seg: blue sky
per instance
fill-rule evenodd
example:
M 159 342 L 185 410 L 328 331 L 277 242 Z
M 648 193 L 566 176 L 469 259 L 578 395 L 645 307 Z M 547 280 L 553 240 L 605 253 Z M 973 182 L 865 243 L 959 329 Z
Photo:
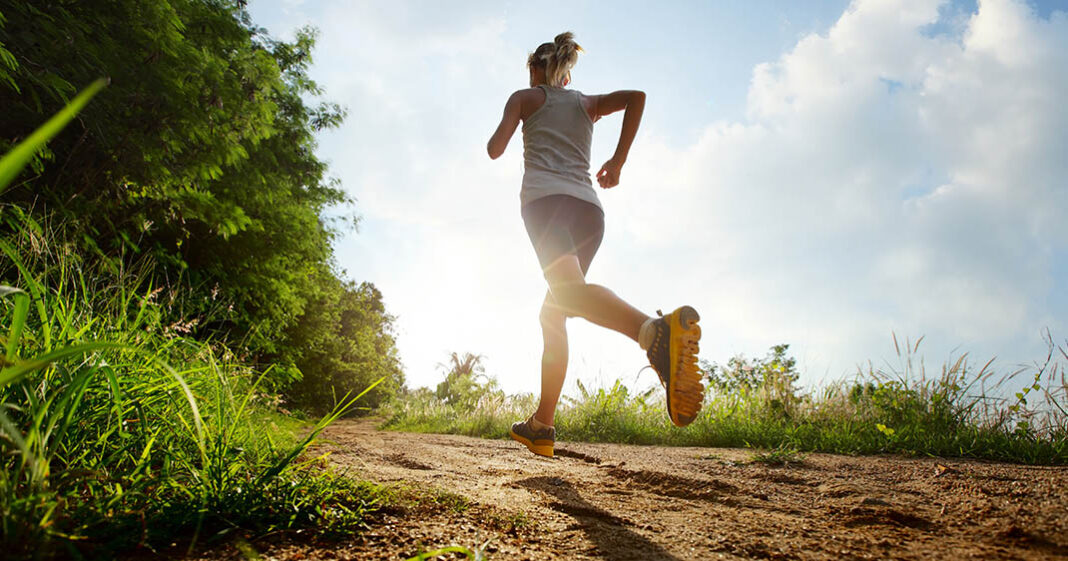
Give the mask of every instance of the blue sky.
M 361 230 L 338 241 L 338 260 L 353 279 L 375 281 L 397 319 L 399 346 L 411 386 L 435 385 L 443 375 L 436 366 L 452 351 L 483 353 L 488 369 L 508 391 L 537 391 L 540 342 L 537 313 L 545 286 L 519 217 L 518 188 L 523 169 L 518 135 L 498 162 L 487 159 L 484 148 L 509 93 L 526 85 L 525 55 L 561 31 L 571 30 L 586 49 L 573 73 L 573 87 L 591 94 L 632 87 L 649 93 L 645 118 L 618 188 L 601 193 L 607 216 L 606 239 L 589 275 L 649 313 L 690 302 L 703 313 L 702 356 L 720 363 L 737 354 L 761 355 L 773 344 L 790 343 L 809 384 L 841 379 L 868 362 L 897 364 L 892 337 L 925 338 L 921 352 L 932 367 L 965 351 L 981 363 L 994 356 L 1004 372 L 1044 356 L 1043 329 L 1064 340 L 1068 315 L 1068 227 L 1062 217 L 1068 206 L 1068 108 L 1068 19 L 1065 2 L 881 0 L 798 2 L 678 2 L 570 3 L 566 13 L 530 3 L 252 1 L 253 20 L 283 39 L 304 24 L 321 30 L 312 75 L 350 114 L 343 128 L 322 135 L 319 152 L 357 201 Z M 653 384 L 656 375 L 638 374 L 644 355 L 624 337 L 572 320 L 571 382 Z M 602 119 L 595 132 L 593 158 L 597 166 L 613 151 L 621 119 Z

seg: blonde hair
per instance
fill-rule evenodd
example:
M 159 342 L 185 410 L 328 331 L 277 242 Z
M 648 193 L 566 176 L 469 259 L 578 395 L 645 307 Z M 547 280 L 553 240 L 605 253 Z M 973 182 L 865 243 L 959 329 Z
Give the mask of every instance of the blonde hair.
M 574 40 L 573 32 L 565 32 L 556 36 L 553 43 L 544 43 L 528 56 L 527 64 L 529 68 L 545 68 L 546 80 L 550 86 L 559 88 L 564 86 L 565 80 L 570 81 L 570 71 L 577 62 L 578 53 L 584 51 Z

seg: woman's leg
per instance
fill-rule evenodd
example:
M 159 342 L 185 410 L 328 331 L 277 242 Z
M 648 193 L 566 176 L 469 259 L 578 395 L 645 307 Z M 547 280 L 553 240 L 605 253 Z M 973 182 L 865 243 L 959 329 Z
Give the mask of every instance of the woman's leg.
M 604 286 L 586 283 L 577 255 L 569 254 L 561 257 L 545 269 L 545 276 L 549 283 L 554 302 L 552 306 L 565 315 L 581 317 L 598 325 L 614 330 L 627 336 L 637 342 L 641 326 L 649 317 L 620 298 Z
M 568 360 L 568 344 L 565 324 L 567 317 L 582 317 L 594 323 L 620 332 L 637 341 L 641 326 L 649 318 L 602 286 L 585 283 L 585 276 L 600 245 L 604 231 L 604 214 L 597 206 L 566 196 L 551 196 L 524 207 L 524 221 L 550 287 L 539 315 L 543 332 L 542 383 L 540 403 L 534 417 L 538 422 L 553 426 L 556 406 L 565 380 Z
M 649 317 L 634 308 L 603 286 L 585 283 L 578 260 L 574 255 L 564 257 L 561 261 L 572 261 L 575 270 L 566 273 L 567 265 L 554 264 L 558 277 L 554 277 L 547 272 L 551 288 L 544 301 L 540 315 L 543 337 L 541 394 L 538 408 L 534 415 L 535 420 L 550 426 L 554 425 L 554 415 L 565 379 L 568 362 L 568 343 L 566 329 L 566 320 L 568 316 L 582 317 L 594 323 L 617 331 L 637 341 L 640 327 Z M 572 275 L 577 271 L 578 281 Z
M 541 368 L 541 395 L 538 408 L 534 416 L 539 422 L 552 426 L 554 422 L 554 414 L 565 379 L 568 362 L 568 346 L 566 330 L 566 316 L 554 303 L 551 293 L 547 293 L 541 310 L 540 317 L 544 343 Z

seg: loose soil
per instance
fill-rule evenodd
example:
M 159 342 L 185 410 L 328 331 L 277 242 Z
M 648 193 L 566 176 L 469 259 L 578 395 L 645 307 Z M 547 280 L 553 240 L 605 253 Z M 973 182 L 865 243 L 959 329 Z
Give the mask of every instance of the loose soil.
M 337 468 L 353 476 L 398 486 L 424 498 L 407 506 L 386 508 L 363 534 L 338 542 L 313 544 L 290 540 L 252 544 L 268 559 L 405 559 L 418 553 L 452 545 L 480 548 L 492 559 L 601 559 L 628 560 L 757 559 L 1068 559 L 1068 470 L 955 459 L 805 455 L 801 461 L 776 466 L 752 461 L 752 450 L 686 448 L 557 442 L 556 459 L 539 458 L 515 442 L 456 436 L 377 431 L 372 420 L 339 421 L 324 434 L 330 443 L 319 448 Z M 233 552 L 220 552 L 214 558 L 239 556 Z

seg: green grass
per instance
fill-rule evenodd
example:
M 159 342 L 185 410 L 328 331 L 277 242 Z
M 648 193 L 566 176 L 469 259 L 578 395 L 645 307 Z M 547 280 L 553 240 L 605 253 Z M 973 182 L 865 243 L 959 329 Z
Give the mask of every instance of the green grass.
M 792 361 L 756 361 L 756 374 L 747 366 L 744 379 L 710 377 L 704 407 L 696 420 L 684 430 L 673 427 L 667 419 L 663 394 L 660 388 L 637 394 L 621 384 L 590 391 L 580 385 L 580 396 L 563 400 L 556 417 L 557 436 L 560 440 L 679 446 L 732 447 L 853 454 L 900 453 L 904 454 L 979 458 L 1034 464 L 1068 464 L 1068 416 L 1063 361 L 1068 357 L 1050 341 L 1050 352 L 1045 361 L 1032 369 L 1016 371 L 997 378 L 988 363 L 977 368 L 964 357 L 943 367 L 935 376 L 926 371 L 914 345 L 900 352 L 901 366 L 887 370 L 868 369 L 852 380 L 804 393 L 793 386 Z M 528 417 L 537 403 L 532 395 L 506 396 L 500 392 L 481 392 L 473 405 L 461 407 L 440 401 L 428 390 L 415 390 L 385 409 L 384 429 L 449 433 L 506 439 L 509 423 Z M 768 460 L 786 459 L 783 453 L 769 452 Z
M 750 457 L 749 462 L 751 463 L 762 464 L 772 466 L 779 466 L 800 465 L 804 463 L 804 455 L 796 449 L 786 445 L 780 445 L 779 447 L 772 449 L 754 452 Z
M 319 534 L 342 534 L 359 530 L 380 499 L 376 487 L 331 474 L 305 452 L 323 428 L 354 403 L 349 398 L 318 422 L 301 422 L 271 411 L 271 396 L 258 385 L 265 375 L 240 362 L 225 346 L 188 338 L 165 322 L 168 295 L 146 282 L 148 268 L 115 272 L 93 268 L 51 241 L 55 236 L 34 221 L 6 216 L 18 226 L 7 239 L 0 239 L 0 251 L 10 266 L 1 267 L 0 340 L 4 367 L 0 368 L 0 510 L 0 544 L 10 557 L 82 555 L 101 558 L 134 548 L 154 548 L 179 541 L 190 548 L 238 533 L 252 535 L 309 527 Z
M 63 239 L 17 208 L 0 206 L 4 238 L 0 238 L 0 525 L 0 543 L 6 558 L 107 557 L 136 548 L 153 549 L 180 543 L 189 547 L 236 534 L 254 535 L 311 527 L 319 535 L 346 534 L 359 530 L 382 496 L 378 487 L 335 475 L 304 455 L 318 434 L 359 398 L 343 398 L 333 412 L 313 424 L 298 424 L 271 411 L 259 386 L 267 372 L 254 371 L 223 346 L 183 336 L 188 317 L 168 325 L 163 318 L 174 316 L 161 294 L 165 289 L 147 282 L 150 263 L 132 270 L 103 259 L 89 264 L 58 239 Z M 91 85 L 50 121 L 0 159 L 0 194 L 15 179 L 30 158 L 67 124 L 105 84 L 102 79 Z
M 461 554 L 467 559 L 476 560 L 481 558 L 477 552 L 461 546 L 451 546 L 419 554 L 408 559 L 407 561 L 431 561 L 439 559 L 448 554 Z

